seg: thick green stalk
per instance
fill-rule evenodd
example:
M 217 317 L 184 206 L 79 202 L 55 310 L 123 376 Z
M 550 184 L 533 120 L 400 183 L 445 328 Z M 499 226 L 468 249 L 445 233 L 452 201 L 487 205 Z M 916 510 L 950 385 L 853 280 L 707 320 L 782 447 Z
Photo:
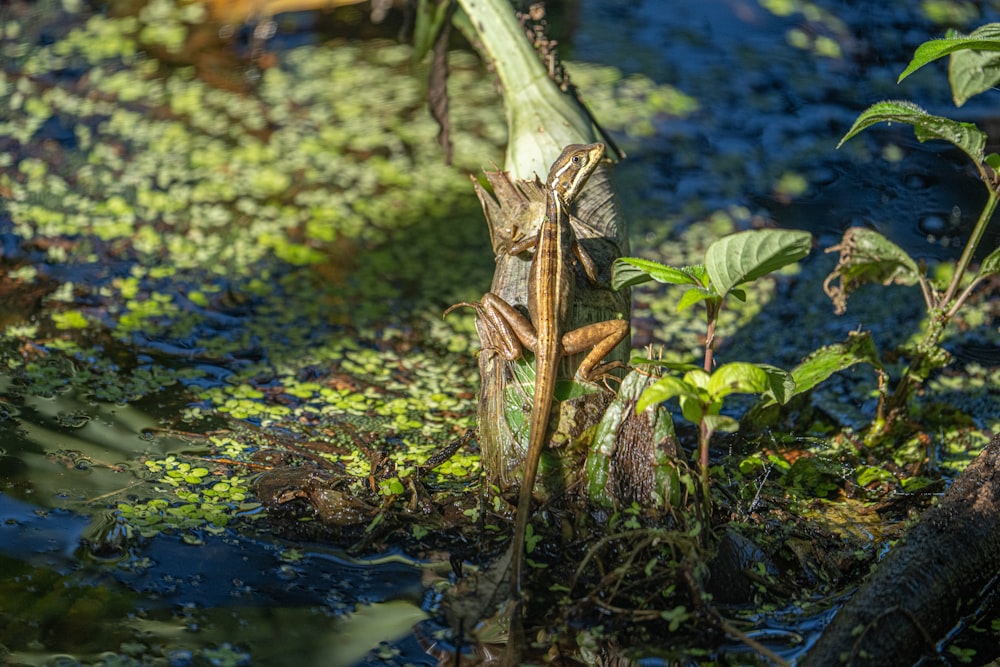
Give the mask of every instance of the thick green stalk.
M 527 179 L 546 174 L 552 161 L 566 145 L 574 143 L 589 143 L 597 141 L 596 133 L 588 117 L 573 98 L 563 93 L 549 77 L 542 63 L 515 16 L 509 0 L 459 0 L 459 4 L 471 20 L 484 56 L 489 58 L 500 80 L 503 91 L 509 134 L 505 168 L 516 178 Z

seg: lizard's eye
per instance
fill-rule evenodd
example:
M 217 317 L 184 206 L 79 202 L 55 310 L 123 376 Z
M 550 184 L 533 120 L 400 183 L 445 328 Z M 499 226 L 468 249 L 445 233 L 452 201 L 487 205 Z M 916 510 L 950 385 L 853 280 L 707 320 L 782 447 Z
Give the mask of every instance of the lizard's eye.
M 580 156 L 573 156 L 572 161 L 575 164 L 579 164 L 581 160 Z

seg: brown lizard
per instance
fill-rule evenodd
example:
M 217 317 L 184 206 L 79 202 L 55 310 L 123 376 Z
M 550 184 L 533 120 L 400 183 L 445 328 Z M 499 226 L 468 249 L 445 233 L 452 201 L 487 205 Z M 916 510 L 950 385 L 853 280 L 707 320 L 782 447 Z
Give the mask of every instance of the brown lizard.
M 559 364 L 562 358 L 591 349 L 579 366 L 577 376 L 588 383 L 596 380 L 622 362 L 598 363 L 629 333 L 626 320 L 608 320 L 567 331 L 574 299 L 575 277 L 573 269 L 573 255 L 580 261 L 591 280 L 595 280 L 594 264 L 577 243 L 570 225 L 569 207 L 599 163 L 604 153 L 604 144 L 595 143 L 588 145 L 568 145 L 552 165 L 545 184 L 546 211 L 537 234 L 512 245 L 509 252 L 513 255 L 535 247 L 529 274 L 528 318 L 494 293 L 486 293 L 480 302 L 454 304 L 445 314 L 462 305 L 476 307 L 491 331 L 490 342 L 505 359 L 512 361 L 521 357 L 524 347 L 534 352 L 536 373 L 528 445 L 519 495 L 513 542 L 512 585 L 515 595 L 520 596 L 526 534 L 538 465 L 545 443 Z

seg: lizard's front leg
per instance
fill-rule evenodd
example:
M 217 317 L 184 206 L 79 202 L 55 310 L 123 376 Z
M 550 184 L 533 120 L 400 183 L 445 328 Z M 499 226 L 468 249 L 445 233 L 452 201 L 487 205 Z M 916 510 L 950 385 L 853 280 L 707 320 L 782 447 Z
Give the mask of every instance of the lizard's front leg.
M 626 337 L 629 331 L 629 323 L 625 320 L 609 320 L 601 322 L 593 323 L 565 333 L 561 340 L 565 355 L 572 355 L 591 349 L 578 367 L 577 374 L 584 381 L 593 382 L 608 374 L 612 369 L 626 366 L 622 361 L 599 363 L 608 354 Z

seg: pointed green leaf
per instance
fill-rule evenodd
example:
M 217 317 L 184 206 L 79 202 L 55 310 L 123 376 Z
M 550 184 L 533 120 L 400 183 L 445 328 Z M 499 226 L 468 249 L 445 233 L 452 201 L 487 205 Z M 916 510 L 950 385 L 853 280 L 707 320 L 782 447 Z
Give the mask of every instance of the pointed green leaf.
M 705 266 L 713 287 L 720 295 L 724 295 L 739 284 L 751 281 L 805 257 L 811 249 L 812 238 L 810 233 L 796 230 L 762 229 L 742 232 L 724 237 L 711 244 L 707 250 Z
M 686 309 L 699 302 L 713 298 L 719 298 L 711 291 L 701 287 L 694 287 L 685 291 L 680 299 L 676 308 L 676 312 L 681 312 Z
M 838 148 L 848 140 L 869 127 L 882 122 L 890 123 L 897 122 L 912 125 L 918 140 L 922 142 L 937 139 L 948 141 L 963 151 L 977 164 L 983 162 L 986 139 L 986 135 L 972 123 L 959 122 L 948 118 L 932 115 L 913 103 L 905 101 L 885 101 L 874 104 L 859 115 L 854 124 L 838 144 Z
M 739 430 L 739 422 L 735 419 L 729 416 L 717 415 L 705 415 L 704 420 L 709 429 L 713 432 L 733 433 Z
M 996 60 L 990 57 L 991 52 L 1000 51 L 1000 24 L 993 23 L 981 26 L 968 35 L 953 32 L 943 39 L 931 40 L 920 45 L 915 52 L 911 61 L 898 78 L 900 82 L 918 69 L 931 62 L 948 55 L 952 56 L 949 68 L 949 78 L 951 82 L 956 105 L 959 106 L 972 95 L 995 86 L 997 81 Z M 992 78 L 994 83 L 987 83 Z
M 1000 50 L 960 50 L 953 53 L 949 61 L 948 75 L 954 103 L 957 107 L 961 107 L 971 97 L 995 88 L 1000 80 Z
M 984 278 L 988 276 L 1000 273 L 1000 247 L 991 252 L 982 262 L 976 276 L 978 278 Z
M 651 279 L 661 283 L 702 286 L 695 273 L 689 268 L 678 268 L 665 265 L 654 261 L 629 257 L 617 259 L 613 265 L 612 286 L 616 289 L 640 283 Z
M 877 369 L 882 367 L 877 348 L 869 332 L 851 333 L 847 341 L 822 347 L 812 353 L 791 371 L 795 384 L 795 394 L 809 391 L 836 372 L 840 372 L 860 363 L 866 363 Z
M 648 272 L 633 263 L 634 258 L 620 258 L 615 260 L 612 266 L 612 273 L 611 284 L 613 289 L 618 290 L 651 281 L 652 279 Z
M 847 341 L 822 347 L 811 354 L 790 372 L 794 384 L 791 392 L 786 394 L 783 401 L 769 391 L 746 413 L 745 420 L 752 423 L 758 420 L 765 409 L 778 403 L 784 404 L 793 397 L 809 391 L 834 374 L 861 363 L 868 364 L 877 369 L 883 368 L 878 353 L 878 351 L 869 332 L 851 333 Z
M 641 396 L 636 405 L 636 412 L 640 413 L 650 406 L 655 405 L 675 397 L 690 393 L 692 392 L 692 388 L 682 380 L 674 376 L 665 376 L 658 380 L 644 391 Z
M 929 63 L 960 50 L 1000 51 L 1000 35 L 997 31 L 998 24 L 986 24 L 968 36 L 956 35 L 925 42 L 917 48 L 910 62 L 898 78 L 899 83 L 917 70 Z
M 763 369 L 754 364 L 746 362 L 732 362 L 721 366 L 712 373 L 707 388 L 709 394 L 713 400 L 722 398 L 732 393 L 762 393 L 769 388 L 768 375 Z
M 790 398 L 796 394 L 796 389 L 797 385 L 793 375 L 789 372 L 774 366 L 763 364 L 757 366 L 763 370 L 767 377 L 767 389 L 763 392 L 764 396 L 771 398 L 779 404 L 786 404 Z

